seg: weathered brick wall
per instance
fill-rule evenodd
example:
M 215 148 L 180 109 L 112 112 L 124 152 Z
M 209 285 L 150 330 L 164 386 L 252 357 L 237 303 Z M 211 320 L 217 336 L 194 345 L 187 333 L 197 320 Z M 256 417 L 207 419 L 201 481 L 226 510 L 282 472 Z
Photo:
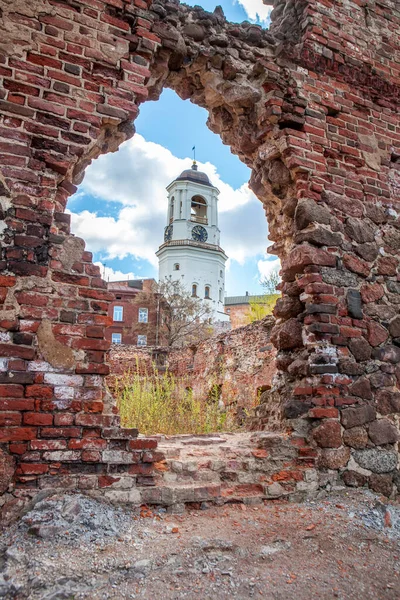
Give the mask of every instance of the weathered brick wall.
M 43 480 L 65 477 L 64 483 L 98 485 L 98 471 L 130 468 L 124 461 L 145 460 L 125 453 L 128 440 L 108 441 L 104 428 L 117 418 L 106 414 L 102 377 L 106 374 L 104 330 L 110 297 L 81 240 L 69 235 L 69 216 L 64 214 L 67 198 L 81 181 L 85 167 L 98 154 L 114 150 L 133 133 L 131 122 L 143 100 L 156 99 L 165 85 L 209 110 L 209 125 L 252 170 L 251 186 L 265 206 L 274 251 L 283 259 L 282 297 L 275 311 L 278 322 L 272 338 L 279 351 L 277 389 L 286 406 L 285 417 L 306 419 L 311 428 L 308 440 L 318 448 L 320 468 L 343 469 L 347 482 L 355 484 L 368 480 L 372 488 L 389 493 L 397 480 L 398 415 L 400 411 L 399 286 L 400 212 L 399 179 L 400 143 L 398 122 L 400 57 L 398 35 L 400 16 L 395 0 L 276 0 L 270 32 L 250 24 L 228 24 L 218 8 L 213 14 L 162 0 L 151 7 L 142 0 L 1 0 L 0 59 L 0 122 L 1 280 L 1 442 L 10 470 L 9 454 L 16 459 L 19 494 L 31 494 Z M 105 449 L 96 449 L 95 438 L 119 447 L 118 464 Z M 73 439 L 82 444 L 80 449 L 71 448 Z
M 152 375 L 160 362 L 156 357 L 162 355 L 161 374 L 166 369 L 180 378 L 185 378 L 185 385 L 192 388 L 195 396 L 207 398 L 208 394 L 219 387 L 220 398 L 226 406 L 249 409 L 255 405 L 259 392 L 272 388 L 272 381 L 275 370 L 275 351 L 270 341 L 270 335 L 274 322 L 273 317 L 268 317 L 262 321 L 217 336 L 198 344 L 176 349 L 160 348 L 138 348 L 133 346 L 114 344 L 111 349 L 109 359 L 111 374 L 107 379 L 112 389 L 114 378 L 129 372 L 137 372 L 148 375 Z

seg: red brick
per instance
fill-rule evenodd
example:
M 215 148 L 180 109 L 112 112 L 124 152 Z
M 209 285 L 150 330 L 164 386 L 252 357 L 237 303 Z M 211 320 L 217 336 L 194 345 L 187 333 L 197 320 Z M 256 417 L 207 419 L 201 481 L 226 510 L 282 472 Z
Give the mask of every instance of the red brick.
M 3 412 L 0 412 L 0 426 L 3 427 L 12 426 L 21 424 L 22 416 L 20 412 L 11 412 L 7 413 Z
M 25 425 L 35 425 L 39 426 L 50 425 L 53 423 L 53 418 L 52 414 L 46 413 L 24 413 L 24 417 L 23 420 Z
M 338 418 L 339 413 L 338 412 L 337 408 L 329 407 L 325 408 L 314 408 L 309 410 L 309 417 L 317 419 L 330 418 Z
M 146 439 L 136 438 L 138 439 L 130 440 L 129 443 L 129 449 L 136 450 L 140 450 L 155 449 L 157 446 L 157 440 L 155 439 Z
M 43 398 L 50 399 L 54 397 L 54 391 L 52 387 L 44 385 L 39 385 L 31 385 L 26 387 L 26 396 L 28 397 Z
M 79 438 L 81 434 L 81 429 L 78 427 L 56 427 L 50 428 L 41 428 L 41 437 L 46 438 Z
M 9 446 L 9 451 L 14 454 L 20 455 L 24 454 L 27 450 L 27 444 L 25 443 L 10 443 Z
M 101 453 L 97 451 L 91 450 L 83 450 L 82 453 L 82 460 L 85 462 L 100 462 L 101 460 Z
M 31 450 L 63 450 L 67 448 L 67 442 L 64 440 L 34 440 L 30 442 L 30 446 Z
M 0 429 L 0 442 L 32 440 L 36 438 L 37 428 L 33 427 L 7 427 L 9 428 Z
M 24 392 L 24 388 L 22 385 L 6 384 L 0 384 L 0 398 L 18 398 L 23 397 Z
M 68 448 L 72 450 L 81 449 L 97 450 L 100 449 L 102 450 L 107 448 L 107 440 L 99 438 L 87 438 L 83 439 L 70 439 L 68 443 Z
M 48 472 L 49 468 L 49 466 L 45 464 L 39 464 L 41 463 L 36 464 L 32 463 L 21 463 L 18 467 L 18 471 L 19 473 L 28 474 L 42 474 Z
M 103 475 L 105 476 L 99 476 L 98 479 L 98 484 L 100 488 L 108 487 L 110 486 L 114 483 L 120 481 L 121 477 L 115 477 L 107 475 Z
M 13 357 L 20 358 L 28 360 L 33 360 L 35 356 L 35 351 L 33 348 L 29 348 L 21 346 L 9 344 L 4 344 L 0 343 L 0 357 L 6 357 L 8 358 Z

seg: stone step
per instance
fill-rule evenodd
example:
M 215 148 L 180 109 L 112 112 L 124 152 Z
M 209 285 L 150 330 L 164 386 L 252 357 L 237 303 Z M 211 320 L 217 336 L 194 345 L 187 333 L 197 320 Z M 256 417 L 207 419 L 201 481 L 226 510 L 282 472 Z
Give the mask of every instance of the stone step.
M 159 485 L 153 488 L 141 488 L 141 494 L 142 502 L 149 505 L 159 505 L 168 506 L 189 504 L 205 502 L 215 504 L 221 504 L 235 502 L 241 502 L 247 504 L 251 504 L 260 503 L 267 498 L 263 484 L 235 484 L 231 485 L 221 484 L 212 484 L 202 485 L 201 483 L 193 484 L 188 484 L 180 482 L 175 482 L 171 485 Z

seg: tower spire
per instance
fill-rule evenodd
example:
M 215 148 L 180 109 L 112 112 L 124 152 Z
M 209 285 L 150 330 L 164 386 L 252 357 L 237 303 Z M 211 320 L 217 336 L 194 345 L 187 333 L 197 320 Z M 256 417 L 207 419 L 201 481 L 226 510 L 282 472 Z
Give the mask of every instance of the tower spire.
M 197 171 L 198 167 L 197 168 L 196 158 L 196 154 L 195 156 L 196 151 L 196 147 L 194 145 L 192 149 L 193 153 L 193 161 L 191 169 Z

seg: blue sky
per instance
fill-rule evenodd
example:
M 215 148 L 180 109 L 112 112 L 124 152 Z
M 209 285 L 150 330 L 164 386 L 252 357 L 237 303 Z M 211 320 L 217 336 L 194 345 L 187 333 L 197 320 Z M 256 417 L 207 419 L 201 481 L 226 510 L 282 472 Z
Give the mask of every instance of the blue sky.
M 99 157 L 86 171 L 86 176 L 78 191 L 69 201 L 68 208 L 72 214 L 72 232 L 86 240 L 88 250 L 93 251 L 95 262 L 105 264 L 104 275 L 110 279 L 153 277 L 157 280 L 157 261 L 154 253 L 162 242 L 163 230 L 166 223 L 167 201 L 165 186 L 191 164 L 192 148 L 196 144 L 196 157 L 200 169 L 205 171 L 220 190 L 219 221 L 221 232 L 221 244 L 230 258 L 227 266 L 226 285 L 228 295 L 242 295 L 247 291 L 260 294 L 259 278 L 280 266 L 275 258 L 265 254 L 268 230 L 262 206 L 248 188 L 249 170 L 206 126 L 207 111 L 179 98 L 172 90 L 164 90 L 159 101 L 143 103 L 135 123 L 137 135 L 121 146 L 118 152 Z M 258 0 L 242 0 L 252 17 L 247 16 L 244 8 L 240 3 L 227 2 L 221 3 L 227 18 L 234 21 L 257 20 L 256 11 L 267 11 Z M 213 11 L 216 5 L 210 0 L 203 0 L 202 7 Z

